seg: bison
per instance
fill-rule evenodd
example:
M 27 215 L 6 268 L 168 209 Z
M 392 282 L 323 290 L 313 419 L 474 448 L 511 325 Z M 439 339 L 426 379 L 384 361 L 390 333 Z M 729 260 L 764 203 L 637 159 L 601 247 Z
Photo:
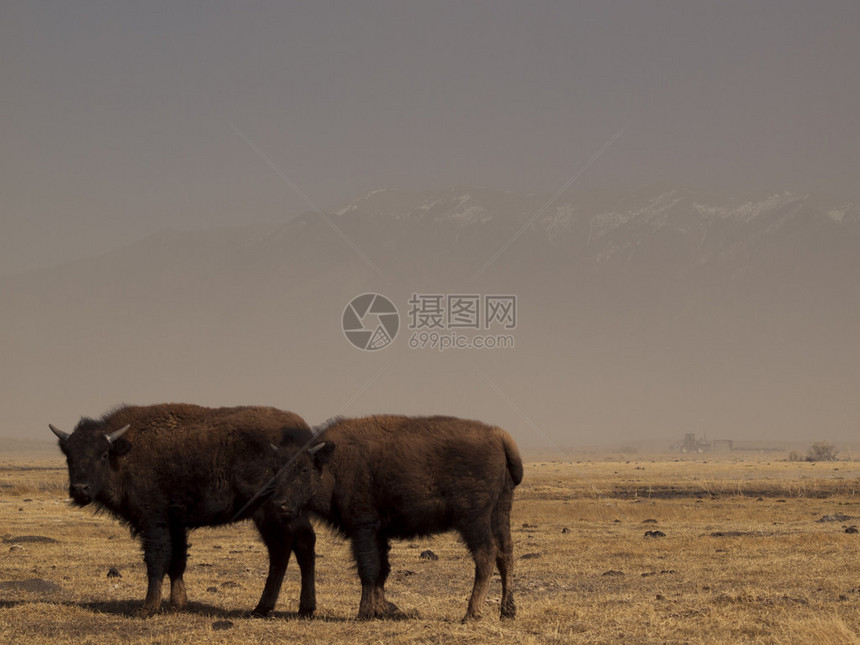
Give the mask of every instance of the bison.
M 384 585 L 390 571 L 388 556 L 391 538 L 406 539 L 457 530 L 475 560 L 475 581 L 464 620 L 479 619 L 495 561 L 502 579 L 501 618 L 514 618 L 516 611 L 512 588 L 513 556 L 510 522 L 513 492 L 524 476 L 522 462 L 515 442 L 506 431 L 479 422 L 450 417 L 373 416 L 353 419 L 334 418 L 316 430 L 313 449 L 299 452 L 290 446 L 285 448 L 296 460 L 279 473 L 270 503 L 287 518 L 299 517 L 306 508 L 350 540 L 362 587 L 358 619 L 380 618 L 397 614 L 398 608 L 385 600 Z
M 133 536 L 141 536 L 149 584 L 144 603 L 135 613 L 147 617 L 158 611 L 162 600 L 162 583 L 165 572 L 171 581 L 170 602 L 175 609 L 183 609 L 188 602 L 183 577 L 186 566 L 189 529 L 224 524 L 251 516 L 269 553 L 269 568 L 264 590 L 253 614 L 265 615 L 274 608 L 291 554 L 294 550 L 301 572 L 300 615 L 309 616 L 315 611 L 315 532 L 306 517 L 286 518 L 263 501 L 265 496 L 257 495 L 272 479 L 279 465 L 273 445 L 282 441 L 299 448 L 313 436 L 304 420 L 294 413 L 266 407 L 207 408 L 183 403 L 146 406 L 123 406 L 96 420 L 83 417 L 71 434 L 50 426 L 67 458 L 70 497 L 77 506 L 93 504 L 128 525 Z

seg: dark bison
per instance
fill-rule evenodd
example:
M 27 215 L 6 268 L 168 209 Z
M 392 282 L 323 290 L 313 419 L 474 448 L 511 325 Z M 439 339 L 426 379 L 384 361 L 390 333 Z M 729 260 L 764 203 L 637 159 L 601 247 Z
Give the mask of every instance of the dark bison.
M 198 527 L 218 525 L 252 517 L 269 553 L 269 570 L 263 593 L 253 613 L 264 616 L 274 608 L 291 552 L 295 551 L 302 578 L 299 613 L 308 617 L 315 611 L 315 534 L 306 517 L 287 519 L 265 502 L 255 501 L 237 519 L 236 515 L 272 478 L 280 464 L 273 445 L 284 441 L 298 448 L 311 438 L 310 429 L 301 417 L 293 413 L 265 407 L 208 408 L 184 404 L 165 404 L 150 406 L 123 406 L 97 420 L 83 418 L 70 435 L 50 425 L 59 440 L 60 448 L 67 457 L 70 496 L 79 507 L 92 503 L 129 525 L 132 535 L 141 537 L 149 585 L 143 606 L 135 612 L 146 617 L 161 608 L 163 576 L 168 573 L 171 583 L 170 600 L 173 608 L 183 609 L 187 603 L 183 574 L 186 567 L 188 530 Z
M 522 481 L 523 468 L 518 449 L 508 432 L 479 422 L 447 417 L 372 416 L 364 418 L 331 420 L 318 429 L 317 439 L 322 443 L 303 453 L 279 475 L 271 502 L 287 518 L 298 517 L 304 509 L 312 511 L 350 540 L 362 587 L 358 619 L 383 617 L 399 610 L 384 597 L 384 585 L 390 571 L 388 558 L 390 538 L 406 539 L 453 530 L 458 531 L 475 560 L 475 581 L 464 620 L 479 618 L 495 562 L 502 579 L 501 617 L 514 618 L 516 610 L 512 589 L 513 557 L 510 518 L 514 487 Z

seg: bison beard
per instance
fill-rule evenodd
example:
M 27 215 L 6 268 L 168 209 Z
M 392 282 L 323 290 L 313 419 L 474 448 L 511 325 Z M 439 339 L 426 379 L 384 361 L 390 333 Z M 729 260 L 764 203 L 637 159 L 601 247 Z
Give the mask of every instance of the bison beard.
M 98 420 L 82 419 L 70 435 L 51 426 L 68 461 L 70 495 L 80 507 L 92 503 L 128 524 L 133 534 L 141 537 L 148 578 L 147 596 L 137 615 L 150 616 L 159 610 L 162 599 L 162 580 L 166 573 L 171 581 L 170 602 L 179 610 L 188 604 L 183 576 L 186 566 L 189 529 L 230 523 L 236 513 L 273 475 L 278 464 L 272 444 L 283 441 L 292 446 L 302 446 L 312 434 L 300 416 L 272 408 L 206 408 L 178 403 L 143 407 L 123 406 Z M 253 613 L 264 616 L 275 607 L 291 552 L 295 551 L 302 578 L 299 613 L 308 617 L 315 611 L 315 534 L 306 517 L 285 520 L 263 498 L 241 517 L 253 519 L 269 553 L 269 569 L 263 593 Z
M 271 504 L 291 518 L 306 507 L 350 539 L 362 587 L 358 618 L 367 619 L 389 616 L 399 610 L 385 599 L 384 586 L 391 569 L 388 558 L 391 538 L 406 539 L 453 530 L 458 531 L 475 561 L 475 581 L 464 620 L 480 618 L 494 564 L 500 572 L 502 585 L 501 618 L 514 618 L 516 611 L 512 588 L 513 560 L 510 519 L 514 487 L 521 482 L 524 470 L 516 445 L 505 431 L 477 422 L 448 417 L 377 416 L 357 419 L 336 419 L 324 425 L 316 435 L 325 445 L 314 455 L 305 455 L 279 476 Z

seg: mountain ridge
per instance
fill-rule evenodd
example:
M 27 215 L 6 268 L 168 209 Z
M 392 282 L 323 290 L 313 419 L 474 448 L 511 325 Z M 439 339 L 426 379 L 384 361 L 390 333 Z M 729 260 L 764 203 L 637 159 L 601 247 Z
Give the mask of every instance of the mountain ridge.
M 302 213 L 283 223 L 246 224 L 208 229 L 164 229 L 98 255 L 44 267 L 0 278 L 4 282 L 62 267 L 69 267 L 142 249 L 151 254 L 161 246 L 187 252 L 191 248 L 212 245 L 214 253 L 227 250 L 229 244 L 239 245 L 237 251 L 267 247 L 321 223 L 324 216 L 344 232 L 367 226 L 375 227 L 397 224 L 390 231 L 396 234 L 410 225 L 456 226 L 461 229 L 491 224 L 501 233 L 520 234 L 539 232 L 549 244 L 558 245 L 572 243 L 586 247 L 620 233 L 641 236 L 668 228 L 687 234 L 687 227 L 701 226 L 699 246 L 704 247 L 711 234 L 728 224 L 753 226 L 767 220 L 767 230 L 750 232 L 771 234 L 797 216 L 815 219 L 817 223 L 832 223 L 854 236 L 860 228 L 860 206 L 817 198 L 809 194 L 769 193 L 757 198 L 728 198 L 710 201 L 684 189 L 659 188 L 643 201 L 641 196 L 626 194 L 619 198 L 592 192 L 553 202 L 543 196 L 512 193 L 484 187 L 462 186 L 430 191 L 379 189 L 362 195 L 345 205 L 327 211 Z M 597 259 L 604 259 L 614 251 L 604 248 Z M 609 201 L 623 207 L 611 209 Z

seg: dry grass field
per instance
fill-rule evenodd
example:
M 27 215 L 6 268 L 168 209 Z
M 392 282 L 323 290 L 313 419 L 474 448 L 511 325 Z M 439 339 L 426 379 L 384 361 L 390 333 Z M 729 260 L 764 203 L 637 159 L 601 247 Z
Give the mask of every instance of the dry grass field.
M 461 625 L 474 570 L 467 551 L 452 535 L 393 545 L 388 596 L 413 617 L 399 621 L 355 622 L 360 590 L 347 545 L 324 528 L 318 530 L 318 616 L 313 620 L 297 619 L 298 571 L 292 562 L 275 615 L 264 620 L 246 617 L 260 595 L 267 565 L 265 550 L 249 523 L 192 532 L 187 582 L 190 608 L 181 614 L 167 611 L 147 620 L 130 616 L 145 593 L 145 574 L 139 546 L 114 519 L 71 506 L 65 498 L 66 471 L 60 454 L 55 459 L 0 459 L 0 643 L 58 644 L 297 643 L 860 643 L 860 534 L 845 530 L 860 523 L 860 462 L 792 463 L 764 456 L 678 459 L 673 457 L 601 460 L 574 463 L 530 462 L 515 498 L 513 519 L 518 617 L 511 622 L 498 620 L 499 583 L 496 575 L 483 621 Z M 438 554 L 438 561 L 419 558 L 425 548 Z M 122 577 L 107 577 L 112 566 Z M 645 537 L 652 530 L 665 535 Z

